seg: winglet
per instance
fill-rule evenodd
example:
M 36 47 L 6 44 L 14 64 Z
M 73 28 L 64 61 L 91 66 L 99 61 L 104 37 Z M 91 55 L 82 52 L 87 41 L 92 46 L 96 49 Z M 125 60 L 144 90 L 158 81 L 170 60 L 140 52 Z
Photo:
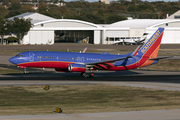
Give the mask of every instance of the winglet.
M 86 47 L 83 51 L 82 53 L 86 53 L 88 47 Z
M 139 45 L 130 56 L 136 56 L 141 46 L 142 45 Z

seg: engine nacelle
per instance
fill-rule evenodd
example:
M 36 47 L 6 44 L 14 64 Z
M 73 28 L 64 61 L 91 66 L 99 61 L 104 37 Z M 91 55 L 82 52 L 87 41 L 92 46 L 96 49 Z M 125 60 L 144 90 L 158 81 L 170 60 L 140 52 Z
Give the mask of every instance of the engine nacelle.
M 68 71 L 73 72 L 85 72 L 86 70 L 86 66 L 81 64 L 69 64 L 68 69 Z

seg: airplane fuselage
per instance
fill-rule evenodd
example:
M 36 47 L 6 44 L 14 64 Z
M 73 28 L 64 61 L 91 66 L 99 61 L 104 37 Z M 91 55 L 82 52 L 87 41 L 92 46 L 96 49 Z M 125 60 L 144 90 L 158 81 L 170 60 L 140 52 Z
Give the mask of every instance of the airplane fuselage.
M 66 52 L 60 52 L 42 51 L 28 51 L 30 52 L 26 52 L 20 53 L 14 57 L 11 58 L 10 61 L 11 62 L 23 68 L 24 67 L 30 67 L 49 68 L 59 68 L 61 72 L 62 71 L 68 71 L 67 69 L 70 63 L 71 64 L 75 63 L 79 64 L 93 62 L 101 62 L 106 61 L 110 59 L 114 59 L 127 56 L 130 54 L 122 55 L 106 54 L 88 53 L 84 53 Z M 142 65 L 141 62 L 142 61 L 141 57 L 137 55 L 131 58 L 129 58 L 122 60 L 116 61 L 111 63 L 107 63 L 101 64 L 95 66 L 94 69 L 109 70 L 121 70 L 134 69 L 139 67 Z

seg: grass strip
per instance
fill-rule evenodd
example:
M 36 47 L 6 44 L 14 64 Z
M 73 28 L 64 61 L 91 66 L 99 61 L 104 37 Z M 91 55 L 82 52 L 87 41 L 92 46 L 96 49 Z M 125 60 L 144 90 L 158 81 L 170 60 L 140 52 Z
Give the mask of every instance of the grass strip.
M 139 88 L 122 86 L 108 85 L 61 85 L 57 86 L 55 85 L 51 87 L 49 91 L 42 90 L 44 86 L 4 86 L 0 87 L 0 115 L 24 115 L 31 114 L 29 115 L 38 114 L 52 114 L 56 107 L 60 107 L 63 109 L 63 113 L 67 114 L 74 113 L 83 113 L 106 112 L 128 111 L 145 110 L 169 109 L 180 109 L 180 92 L 176 91 L 155 90 L 151 89 Z

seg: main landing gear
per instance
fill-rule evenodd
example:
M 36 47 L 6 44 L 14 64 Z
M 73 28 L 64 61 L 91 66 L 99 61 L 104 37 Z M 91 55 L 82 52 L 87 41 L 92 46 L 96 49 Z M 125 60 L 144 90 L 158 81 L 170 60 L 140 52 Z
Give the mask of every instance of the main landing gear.
M 87 77 L 87 73 L 83 72 L 81 74 L 82 77 Z M 94 77 L 95 74 L 92 72 L 90 72 L 89 75 L 89 77 Z
M 24 74 L 28 73 L 27 72 L 26 68 L 24 68 L 23 71 Z

